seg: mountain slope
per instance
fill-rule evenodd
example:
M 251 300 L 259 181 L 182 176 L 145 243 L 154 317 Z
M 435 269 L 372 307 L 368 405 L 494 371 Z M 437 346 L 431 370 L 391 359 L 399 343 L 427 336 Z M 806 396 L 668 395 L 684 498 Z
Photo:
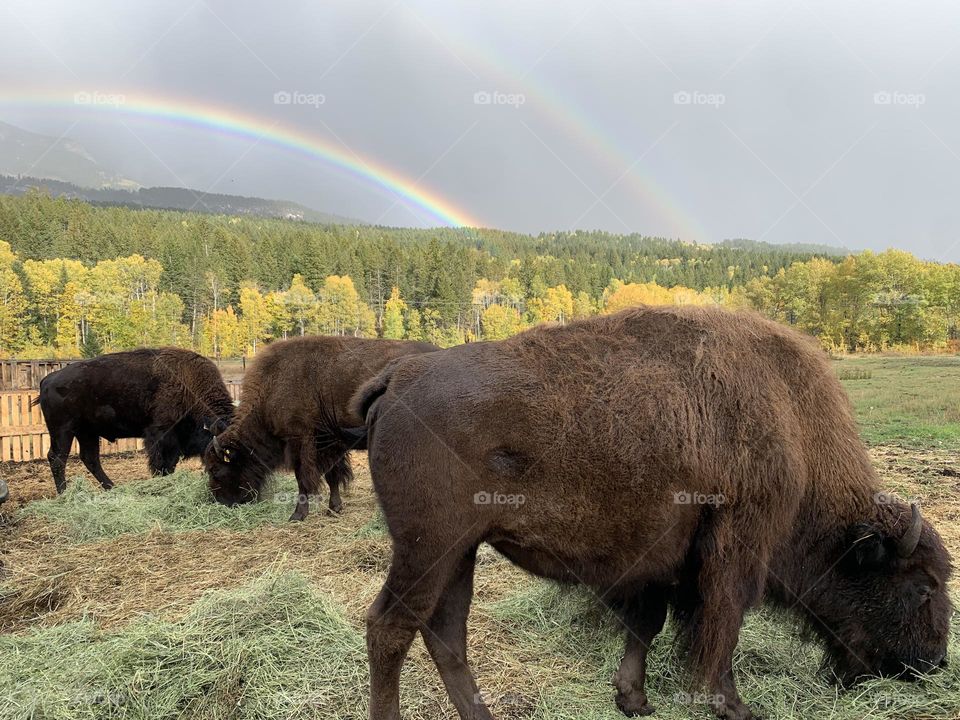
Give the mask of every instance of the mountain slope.
M 98 205 L 117 205 L 134 208 L 146 208 L 189 211 L 204 213 L 228 215 L 242 215 L 299 220 L 324 224 L 359 225 L 367 224 L 357 219 L 318 211 L 291 201 L 210 193 L 183 188 L 167 187 L 138 188 L 133 190 L 110 188 L 91 188 L 57 180 L 27 176 L 0 175 L 0 195 L 22 195 L 32 188 L 40 189 L 53 197 L 64 197 L 83 200 Z
M 136 183 L 106 170 L 91 156 L 81 144 L 67 137 L 58 138 L 28 131 L 0 121 L 0 172 L 16 175 L 22 174 L 52 179 L 92 188 L 115 187 L 137 188 Z

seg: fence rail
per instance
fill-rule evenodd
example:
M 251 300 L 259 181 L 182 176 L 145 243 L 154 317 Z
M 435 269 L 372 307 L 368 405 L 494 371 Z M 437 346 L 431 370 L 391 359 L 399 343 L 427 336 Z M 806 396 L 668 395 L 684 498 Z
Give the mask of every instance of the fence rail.
M 50 438 L 39 406 L 31 407 L 30 401 L 38 397 L 39 391 L 35 389 L 28 390 L 0 390 L 0 462 L 21 462 L 44 459 L 50 448 Z M 124 452 L 143 450 L 143 440 L 138 438 L 120 438 L 113 444 L 101 438 L 101 454 L 105 455 Z M 241 382 L 226 382 L 231 398 L 235 401 L 239 401 L 241 390 Z M 74 441 L 71 453 L 78 453 L 78 443 Z
M 38 388 L 40 382 L 45 376 L 62 368 L 75 360 L 42 359 L 44 360 L 0 360 L 0 391 Z

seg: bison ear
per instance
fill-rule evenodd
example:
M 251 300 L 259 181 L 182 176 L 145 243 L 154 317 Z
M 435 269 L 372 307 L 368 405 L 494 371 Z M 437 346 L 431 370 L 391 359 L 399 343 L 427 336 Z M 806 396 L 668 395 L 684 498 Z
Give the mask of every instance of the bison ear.
M 877 568 L 885 564 L 890 556 L 885 537 L 874 528 L 868 525 L 856 525 L 848 530 L 848 552 L 857 568 Z

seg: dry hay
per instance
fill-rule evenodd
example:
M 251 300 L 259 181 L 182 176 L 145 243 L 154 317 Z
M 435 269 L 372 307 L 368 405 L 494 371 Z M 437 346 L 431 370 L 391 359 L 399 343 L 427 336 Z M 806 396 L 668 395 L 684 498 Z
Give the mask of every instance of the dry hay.
M 279 500 L 236 511 L 203 504 L 203 476 L 191 471 L 139 483 L 104 494 L 89 482 L 74 485 L 67 496 L 51 503 L 34 503 L 3 529 L 7 581 L 0 583 L 0 652 L 0 717 L 19 718 L 353 718 L 365 718 L 366 662 L 362 649 L 363 615 L 384 580 L 390 547 L 362 461 L 342 517 L 327 517 L 317 505 L 306 523 L 289 524 L 291 478 L 278 480 Z M 623 646 L 616 622 L 600 609 L 587 590 L 566 591 L 528 577 L 485 547 L 478 566 L 474 609 L 470 621 L 470 652 L 475 672 L 498 720 L 594 720 L 619 718 L 609 683 Z M 762 612 L 748 619 L 736 658 L 742 693 L 766 717 L 923 719 L 960 717 L 959 641 L 951 647 L 951 668 L 921 686 L 878 680 L 841 694 L 819 675 L 820 649 L 800 640 L 793 627 Z M 957 477 L 941 472 L 952 467 L 949 455 L 881 448 L 874 455 L 888 488 L 905 497 L 919 497 L 955 555 L 959 554 Z M 404 717 L 410 720 L 456 718 L 423 644 L 417 641 L 404 671 Z M 652 652 L 649 692 L 661 718 L 711 717 L 702 707 L 688 705 L 668 629 Z

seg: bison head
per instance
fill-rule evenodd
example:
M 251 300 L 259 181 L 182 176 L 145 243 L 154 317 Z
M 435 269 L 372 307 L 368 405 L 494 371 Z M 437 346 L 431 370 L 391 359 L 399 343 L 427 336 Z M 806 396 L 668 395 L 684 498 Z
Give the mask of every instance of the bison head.
M 257 459 L 256 455 L 233 434 L 228 432 L 213 436 L 203 455 L 203 462 L 209 477 L 209 487 L 216 501 L 222 504 L 232 506 L 257 500 L 268 473 L 263 463 Z
M 229 418 L 212 415 L 198 418 L 188 435 L 180 440 L 184 455 L 188 457 L 197 456 L 203 456 L 205 451 L 215 436 L 225 431 L 229 425 Z
M 855 525 L 847 530 L 832 559 L 833 565 L 817 586 L 817 598 L 809 608 L 812 621 L 827 645 L 828 656 L 838 681 L 848 684 L 862 676 L 877 675 L 914 679 L 917 675 L 934 669 L 945 662 L 952 609 L 947 584 L 951 569 L 949 556 L 936 532 L 922 519 L 918 506 L 898 504 L 879 506 L 874 522 Z

